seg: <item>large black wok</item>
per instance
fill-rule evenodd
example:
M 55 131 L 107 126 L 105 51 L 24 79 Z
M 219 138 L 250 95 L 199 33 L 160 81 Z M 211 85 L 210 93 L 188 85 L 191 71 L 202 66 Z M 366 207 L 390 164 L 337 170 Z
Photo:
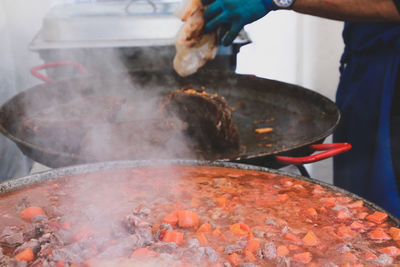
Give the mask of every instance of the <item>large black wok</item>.
M 132 94 L 131 89 L 115 88 L 116 82 L 130 81 L 145 94 L 166 93 L 189 84 L 195 87 L 205 87 L 208 92 L 224 96 L 228 103 L 234 108 L 233 116 L 239 130 L 241 150 L 229 153 L 206 156 L 206 159 L 238 161 L 277 168 L 288 163 L 307 163 L 348 150 L 350 146 L 346 144 L 334 144 L 329 146 L 311 145 L 320 143 L 333 132 L 340 119 L 340 113 L 336 105 L 327 98 L 315 92 L 298 86 L 276 81 L 245 75 L 238 75 L 230 72 L 208 71 L 204 70 L 187 78 L 180 77 L 174 73 L 151 71 L 136 71 L 99 76 L 93 75 L 83 75 L 69 80 L 53 81 L 47 78 L 47 83 L 40 84 L 16 95 L 2 106 L 0 110 L 0 131 L 16 143 L 27 156 L 38 162 L 51 167 L 58 167 L 95 161 L 94 159 L 81 157 L 77 154 L 67 152 L 59 147 L 68 147 L 68 140 L 58 140 L 57 136 L 41 136 L 42 140 L 51 143 L 57 142 L 57 148 L 38 145 L 17 135 L 21 121 L 28 116 L 50 106 L 56 106 L 64 103 L 66 99 L 97 94 L 101 91 L 113 90 L 122 94 Z M 310 158 L 303 158 L 299 160 L 275 156 L 303 156 L 311 154 L 315 150 L 324 150 L 328 148 L 334 149 Z M 275 130 L 262 138 L 255 133 L 255 127 L 271 127 Z M 257 126 L 256 121 L 265 121 Z M 56 140 L 51 140 L 47 138 L 56 138 Z

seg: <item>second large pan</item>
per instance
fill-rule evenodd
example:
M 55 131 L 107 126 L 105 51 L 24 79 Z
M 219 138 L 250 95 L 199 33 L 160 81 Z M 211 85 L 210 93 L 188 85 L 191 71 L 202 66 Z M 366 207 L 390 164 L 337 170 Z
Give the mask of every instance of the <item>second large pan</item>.
M 0 131 L 15 142 L 25 154 L 34 160 L 51 167 L 58 167 L 95 161 L 94 159 L 84 158 L 79 155 L 59 148 L 69 146 L 68 140 L 63 140 L 56 136 L 39 136 L 44 142 L 57 143 L 57 148 L 39 145 L 18 136 L 17 132 L 21 123 L 26 117 L 50 106 L 55 107 L 64 103 L 66 99 L 72 99 L 83 95 L 87 96 L 106 91 L 113 90 L 124 93 L 125 88 L 114 88 L 123 81 L 128 81 L 145 94 L 167 93 L 180 88 L 189 84 L 195 87 L 205 87 L 208 92 L 224 96 L 228 103 L 235 109 L 233 115 L 239 130 L 241 150 L 234 153 L 215 155 L 211 159 L 238 161 L 259 164 L 261 161 L 263 166 L 278 167 L 275 155 L 294 156 L 300 156 L 310 154 L 313 149 L 321 149 L 317 146 L 309 147 L 313 144 L 320 143 L 334 131 L 340 119 L 340 113 L 336 105 L 327 98 L 315 92 L 298 86 L 276 81 L 245 75 L 214 71 L 209 72 L 203 71 L 186 78 L 182 78 L 173 73 L 149 71 L 134 71 L 127 73 L 116 73 L 102 76 L 90 75 L 75 78 L 70 80 L 52 81 L 35 86 L 17 95 L 3 105 L 0 110 Z M 256 121 L 264 121 L 265 125 L 274 129 L 268 136 L 267 140 L 263 140 L 255 135 Z M 347 150 L 350 146 L 338 144 L 329 147 L 340 148 L 326 153 L 330 155 Z M 280 157 L 281 162 L 293 163 L 293 161 L 286 162 L 284 157 Z M 307 159 L 306 163 L 313 160 Z M 127 94 L 133 93 L 127 90 Z

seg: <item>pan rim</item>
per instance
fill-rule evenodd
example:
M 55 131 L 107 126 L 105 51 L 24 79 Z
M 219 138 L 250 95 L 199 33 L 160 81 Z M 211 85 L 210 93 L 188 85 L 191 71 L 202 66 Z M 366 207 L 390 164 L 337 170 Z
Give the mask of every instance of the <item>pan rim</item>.
M 204 166 L 228 168 L 263 172 L 286 176 L 322 186 L 332 191 L 341 193 L 354 199 L 355 200 L 362 200 L 365 206 L 375 211 L 379 211 L 387 213 L 391 221 L 398 227 L 400 227 L 400 219 L 395 216 L 378 205 L 358 195 L 336 186 L 319 180 L 280 170 L 240 163 L 217 161 L 178 159 L 172 160 L 132 160 L 110 161 L 76 165 L 49 170 L 13 179 L 0 183 L 0 196 L 9 193 L 31 186 L 39 184 L 49 180 L 56 180 L 64 177 L 82 174 L 99 172 L 122 169 L 145 167 L 174 166 Z

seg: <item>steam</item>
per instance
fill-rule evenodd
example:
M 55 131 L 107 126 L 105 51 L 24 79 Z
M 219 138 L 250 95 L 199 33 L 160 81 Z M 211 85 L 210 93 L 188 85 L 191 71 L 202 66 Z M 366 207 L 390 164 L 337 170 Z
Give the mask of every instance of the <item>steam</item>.
M 29 142 L 50 151 L 71 153 L 93 161 L 102 161 L 128 159 L 159 159 L 192 158 L 197 157 L 192 149 L 193 145 L 184 134 L 185 124 L 175 115 L 165 113 L 160 102 L 165 99 L 170 91 L 179 89 L 168 86 L 168 78 L 165 83 L 160 83 L 160 78 L 151 73 L 154 69 L 172 71 L 172 62 L 175 51 L 172 45 L 164 48 L 145 47 L 128 49 L 101 48 L 65 49 L 51 51 L 53 59 L 57 61 L 74 61 L 79 63 L 89 71 L 89 77 L 81 73 L 74 67 L 64 66 L 43 72 L 55 81 L 53 83 L 41 85 L 30 92 L 19 107 L 19 111 L 25 111 L 28 117 L 23 120 L 19 128 L 14 133 Z M 125 217 L 135 208 L 163 195 L 164 201 L 173 196 L 163 188 L 153 188 L 149 186 L 135 190 L 145 190 L 146 197 L 141 201 L 126 203 L 126 193 L 122 192 L 121 184 L 112 182 L 113 178 L 111 174 L 106 180 L 95 177 L 80 177 L 79 186 L 72 189 L 66 189 L 72 199 L 72 203 L 63 203 L 60 197 L 60 205 L 78 205 L 81 209 L 79 214 L 69 214 L 68 210 L 64 210 L 65 216 L 60 219 L 68 219 L 68 214 L 79 220 L 72 222 L 76 227 L 89 222 L 97 231 L 108 235 L 121 217 L 113 217 L 113 205 L 127 205 Z M 153 262 L 148 262 L 148 266 L 159 266 L 174 265 L 171 260 L 162 256 Z M 169 179 L 164 184 L 179 183 L 180 176 L 166 177 L 160 175 L 159 179 Z M 145 70 L 142 76 L 136 76 L 133 80 L 127 72 L 133 69 Z M 99 247 L 104 247 L 104 239 L 95 239 L 95 244 Z M 100 183 L 101 191 L 93 190 Z M 67 32 L 68 36 L 74 36 L 75 32 Z M 136 266 L 145 266 L 142 262 Z M 153 186 L 158 184 L 156 179 Z M 51 90 L 45 90 L 47 86 Z
M 167 253 L 160 252 L 157 257 L 144 261 L 126 258 L 137 248 L 134 241 L 132 246 L 129 242 L 134 235 L 129 234 L 126 229 L 126 217 L 141 208 L 151 209 L 147 216 L 136 218 L 145 222 L 160 222 L 166 211 L 164 206 L 168 203 L 175 203 L 180 193 L 173 189 L 179 184 L 184 174 L 171 167 L 166 166 L 158 168 L 153 166 L 149 169 L 145 167 L 133 169 L 108 171 L 82 175 L 70 178 L 66 186 L 60 190 L 67 193 L 67 199 L 72 198 L 72 203 L 61 203 L 67 209 L 63 211 L 64 215 L 61 220 L 70 222 L 73 227 L 71 232 L 64 232 L 66 239 L 83 228 L 89 229 L 93 234 L 90 239 L 79 242 L 80 246 L 88 246 L 85 242 L 89 241 L 91 245 L 95 244 L 98 249 L 98 254 L 93 258 L 101 259 L 101 263 L 107 266 L 175 266 L 182 264 L 180 260 Z M 71 244 L 62 249 L 72 250 L 77 244 Z M 107 245 L 111 240 L 118 241 L 111 246 Z M 63 197 L 59 197 L 61 202 Z
M 26 78 L 31 83 L 22 85 L 21 90 L 40 84 L 26 93 L 15 110 L 15 114 L 24 112 L 25 116 L 19 125 L 13 129 L 13 134 L 43 149 L 57 153 L 62 152 L 78 155 L 91 161 L 101 161 L 134 159 L 141 160 L 187 158 L 198 158 L 197 154 L 193 150 L 194 145 L 184 133 L 186 124 L 173 114 L 167 114 L 161 102 L 165 99 L 170 91 L 181 89 L 170 85 L 174 84 L 172 76 L 159 77 L 152 71 L 157 70 L 173 75 L 172 65 L 175 49 L 173 44 L 164 47 L 103 48 L 105 47 L 56 49 L 47 51 L 29 52 L 29 57 L 34 59 L 21 64 L 22 58 L 9 67 L 10 72 Z M 82 175 L 78 180 L 76 185 L 66 182 L 66 188 L 61 189 L 68 195 L 58 194 L 59 205 L 65 207 L 58 222 L 69 221 L 74 229 L 68 234 L 74 234 L 87 223 L 100 235 L 92 240 L 102 253 L 106 247 L 104 243 L 124 218 L 137 208 L 152 203 L 161 206 L 177 198 L 177 192 L 170 192 L 171 186 L 179 184 L 181 174 L 165 167 L 156 177 L 147 177 L 152 182 L 140 183 L 146 176 L 140 170 L 123 178 L 109 174 Z M 89 75 L 81 73 L 74 67 L 68 65 L 49 69 L 40 72 L 55 80 L 47 85 L 30 76 L 29 69 L 40 62 L 38 53 L 48 61 L 66 61 L 79 63 L 88 70 Z M 154 261 L 136 264 L 138 266 L 172 266 L 180 262 L 160 254 Z M 27 46 L 41 26 L 37 24 L 35 29 L 29 28 L 29 36 L 22 41 L 24 54 L 27 54 Z M 41 13 L 22 5 L 22 0 L 13 0 L 19 3 L 21 8 L 30 14 L 44 14 L 45 6 L 49 7 L 49 1 L 41 3 Z M 130 70 L 144 71 L 133 78 L 128 74 Z M 31 28 L 25 18 L 18 23 Z M 156 216 L 162 216 L 162 210 L 154 210 Z M 10 68 L 24 65 L 24 70 Z M 79 35 L 74 32 L 67 32 L 68 36 Z M 119 206 L 124 207 L 122 211 L 117 212 Z M 149 222 L 161 220 L 152 218 Z M 130 254 L 136 248 L 130 247 Z M 68 209 L 76 206 L 79 210 Z M 28 5 L 37 5 L 36 1 Z M 14 17 L 12 21 L 16 22 L 18 18 Z M 116 240 L 122 241 L 125 237 Z M 93 42 L 94 47 L 98 44 Z
M 170 47 L 167 52 L 160 48 L 155 48 L 116 49 L 110 48 L 61 50 L 57 52 L 57 58 L 61 60 L 78 62 L 88 70 L 90 76 L 80 73 L 75 67 L 65 66 L 47 70 L 48 76 L 55 80 L 59 80 L 58 85 L 65 88 L 56 87 L 54 91 L 60 91 L 54 99 L 44 99 L 39 95 L 33 94 L 25 103 L 25 110 L 31 110 L 35 107 L 43 106 L 48 108 L 30 113 L 31 119 L 24 121 L 23 126 L 19 133 L 33 143 L 52 149 L 56 148 L 55 152 L 65 151 L 86 158 L 90 161 L 102 161 L 128 159 L 153 159 L 194 158 L 198 156 L 191 152 L 193 145 L 183 133 L 185 125 L 177 116 L 165 113 L 160 102 L 165 101 L 170 91 L 180 89 L 161 83 L 159 77 L 150 74 L 156 69 L 172 74 L 172 64 L 173 54 Z M 135 75 L 135 79 L 131 79 L 128 73 L 131 69 L 144 71 L 143 76 Z M 58 125 L 57 129 L 46 130 L 46 125 Z M 157 59 L 162 59 L 156 67 Z M 69 143 L 68 147 L 60 145 Z M 29 133 L 24 132 L 28 127 Z M 140 50 L 141 54 L 136 53 Z

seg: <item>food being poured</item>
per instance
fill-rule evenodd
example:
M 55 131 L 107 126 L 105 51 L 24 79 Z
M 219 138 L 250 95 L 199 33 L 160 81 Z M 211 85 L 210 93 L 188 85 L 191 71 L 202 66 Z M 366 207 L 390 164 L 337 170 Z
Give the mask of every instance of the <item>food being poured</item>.
M 204 8 L 200 0 L 185 0 L 183 7 L 175 13 L 184 22 L 177 35 L 175 44 L 176 48 L 176 54 L 173 63 L 175 71 L 181 76 L 187 76 L 193 74 L 209 60 L 214 59 L 218 49 L 216 33 L 202 34 L 202 29 L 204 24 L 203 15 L 202 15 Z
M 0 197 L 0 266 L 83 266 L 87 267 L 180 266 L 206 267 L 213 266 L 397 266 L 400 262 L 400 230 L 385 212 L 373 210 L 362 201 L 309 182 L 281 175 L 254 171 L 202 166 L 160 166 L 120 169 L 81 174 L 50 181 Z

